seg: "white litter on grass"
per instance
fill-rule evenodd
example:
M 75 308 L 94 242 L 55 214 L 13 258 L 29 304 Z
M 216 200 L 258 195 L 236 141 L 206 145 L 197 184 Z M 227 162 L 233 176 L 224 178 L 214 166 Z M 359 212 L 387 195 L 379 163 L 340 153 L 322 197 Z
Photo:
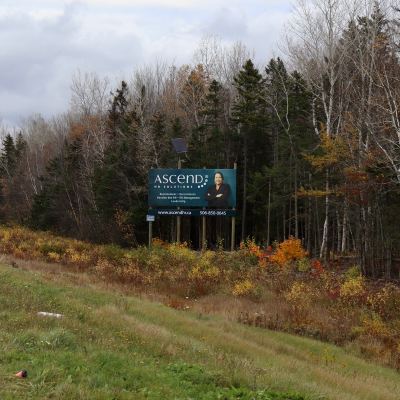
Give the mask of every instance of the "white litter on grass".
M 37 315 L 49 316 L 59 318 L 61 318 L 65 316 L 62 314 L 53 313 L 45 312 L 37 312 Z

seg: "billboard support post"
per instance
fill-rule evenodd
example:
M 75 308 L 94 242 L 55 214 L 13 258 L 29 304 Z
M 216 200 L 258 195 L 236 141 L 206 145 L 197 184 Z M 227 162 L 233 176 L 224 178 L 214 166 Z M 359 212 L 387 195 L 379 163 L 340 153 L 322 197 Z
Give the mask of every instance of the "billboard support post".
M 181 231 L 181 217 L 179 216 L 177 216 L 177 242 L 180 243 Z M 179 157 L 178 165 L 178 169 L 181 169 L 181 161 Z M 178 210 L 182 208 L 180 207 L 178 207 Z
M 148 247 L 150 251 L 152 248 L 152 221 L 149 220 L 149 230 L 148 243 Z M 152 207 L 149 207 L 149 209 L 152 209 Z
M 235 249 L 235 217 L 232 217 L 232 221 L 231 236 L 231 251 L 234 251 Z M 234 169 L 237 170 L 237 164 L 235 161 L 234 165 Z M 234 210 L 236 210 L 236 207 L 233 207 Z
M 203 216 L 202 236 L 202 251 L 205 251 L 206 249 L 206 216 Z M 203 210 L 206 210 L 206 207 L 203 207 Z M 206 169 L 206 167 L 202 168 L 205 169 Z
M 152 223 L 153 225 L 152 221 L 149 220 L 149 229 L 148 246 L 149 250 L 153 249 L 152 248 Z M 152 207 L 149 207 L 149 209 L 152 209 Z

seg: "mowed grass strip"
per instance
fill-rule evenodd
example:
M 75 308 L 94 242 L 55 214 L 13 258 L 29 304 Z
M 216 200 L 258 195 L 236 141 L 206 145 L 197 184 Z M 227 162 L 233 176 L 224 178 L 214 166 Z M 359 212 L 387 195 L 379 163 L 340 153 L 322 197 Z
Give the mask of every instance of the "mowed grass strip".
M 346 349 L 286 334 L 245 326 L 220 318 L 178 311 L 160 304 L 101 290 L 90 284 L 75 286 L 67 275 L 49 275 L 42 272 L 24 271 L 0 264 L 0 399 L 196 399 L 237 398 L 279 398 L 261 391 L 272 388 L 279 393 L 298 393 L 309 399 L 400 399 L 400 374 L 393 370 L 368 363 L 346 353 Z M 63 314 L 63 318 L 37 316 L 39 311 Z M 26 380 L 13 375 L 23 369 L 29 371 Z

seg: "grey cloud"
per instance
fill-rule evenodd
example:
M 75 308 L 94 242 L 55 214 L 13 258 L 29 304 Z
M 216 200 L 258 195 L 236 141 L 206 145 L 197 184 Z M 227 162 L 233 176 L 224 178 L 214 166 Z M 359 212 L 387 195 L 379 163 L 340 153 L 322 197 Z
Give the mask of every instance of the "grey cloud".
M 189 6 L 185 8 L 162 6 L 138 6 L 137 2 L 129 1 L 129 7 L 104 1 L 97 7 L 92 0 L 88 3 L 72 3 L 61 9 L 58 2 L 47 1 L 10 1 L 10 6 L 6 8 L 0 5 L 0 111 L 5 123 L 17 124 L 20 117 L 39 112 L 46 117 L 68 109 L 70 96 L 69 86 L 72 73 L 77 70 L 97 73 L 101 76 L 107 75 L 111 80 L 122 75 L 129 76 L 135 64 L 145 64 L 160 58 L 179 64 L 189 62 L 202 36 L 209 34 L 219 36 L 225 45 L 241 39 L 248 48 L 256 47 L 256 54 L 264 60 L 268 58 L 265 48 L 277 32 L 276 18 L 270 15 L 269 0 L 265 3 L 258 0 L 253 0 L 248 4 L 215 0 L 212 8 L 207 0 L 193 11 Z
M 0 20 L 0 41 L 8 44 L 0 49 L 1 89 L 32 94 L 38 94 L 46 81 L 53 76 L 55 72 L 53 68 L 54 61 L 69 48 L 77 25 L 68 9 L 55 21 L 37 20 L 27 14 L 18 13 L 12 14 Z
M 205 34 L 211 33 L 222 37 L 226 39 L 236 40 L 237 39 L 242 39 L 247 36 L 248 32 L 246 17 L 245 13 L 238 11 L 234 12 L 230 9 L 226 7 L 222 7 L 216 14 L 210 24 L 205 25 L 203 30 Z
M 6 123 L 17 124 L 20 115 L 28 115 L 33 112 L 39 112 L 48 117 L 68 107 L 70 95 L 69 86 L 71 74 L 78 68 L 85 71 L 95 71 L 100 74 L 110 74 L 114 76 L 124 69 L 130 69 L 142 56 L 141 40 L 133 33 L 119 34 L 111 27 L 104 29 L 96 26 L 93 30 L 86 30 L 88 16 L 75 6 L 66 6 L 62 14 L 56 17 L 35 18 L 25 12 L 16 12 L 0 17 L 0 40 L 2 44 L 0 51 L 0 110 Z

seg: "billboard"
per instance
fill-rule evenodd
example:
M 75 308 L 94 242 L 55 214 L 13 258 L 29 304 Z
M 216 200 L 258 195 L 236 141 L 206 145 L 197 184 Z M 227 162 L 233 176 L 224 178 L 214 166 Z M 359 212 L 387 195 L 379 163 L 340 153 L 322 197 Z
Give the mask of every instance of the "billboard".
M 150 169 L 148 172 L 148 206 L 153 207 L 207 207 L 211 209 L 224 209 L 236 207 L 236 169 Z

